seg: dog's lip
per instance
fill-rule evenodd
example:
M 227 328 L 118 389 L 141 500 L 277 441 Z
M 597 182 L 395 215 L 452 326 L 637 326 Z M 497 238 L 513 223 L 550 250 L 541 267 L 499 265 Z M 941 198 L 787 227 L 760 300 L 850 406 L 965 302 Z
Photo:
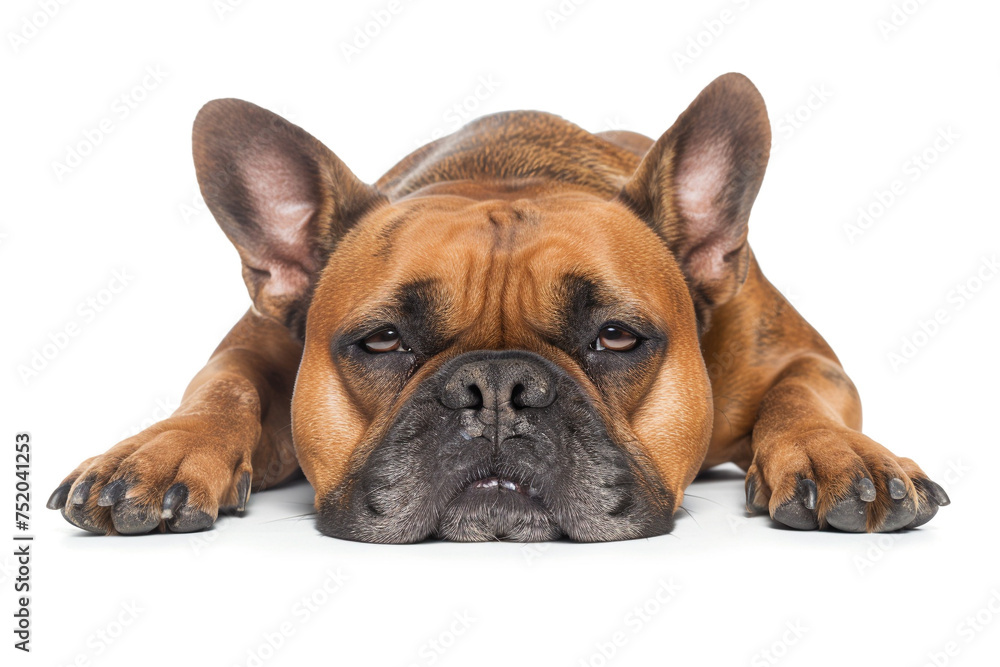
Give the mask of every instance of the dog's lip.
M 467 490 L 477 490 L 501 492 L 511 492 L 516 493 L 534 498 L 539 495 L 539 491 L 534 487 L 523 485 L 508 478 L 500 476 L 490 476 L 475 480 L 468 485 Z

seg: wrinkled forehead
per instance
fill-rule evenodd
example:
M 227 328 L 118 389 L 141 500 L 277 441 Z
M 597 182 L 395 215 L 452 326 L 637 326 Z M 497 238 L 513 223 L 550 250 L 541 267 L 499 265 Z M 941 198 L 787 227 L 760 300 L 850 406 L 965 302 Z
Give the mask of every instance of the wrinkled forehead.
M 623 205 L 577 194 L 541 198 L 477 201 L 468 198 L 438 195 L 401 201 L 379 211 L 337 249 L 322 277 L 318 294 L 328 291 L 339 306 L 334 317 L 345 328 L 363 320 L 384 319 L 387 325 L 408 319 L 447 338 L 474 331 L 482 344 L 516 344 L 518 336 L 550 333 L 552 327 L 569 326 L 569 312 L 593 311 L 661 326 L 672 318 L 677 305 L 676 283 L 684 281 L 661 240 Z

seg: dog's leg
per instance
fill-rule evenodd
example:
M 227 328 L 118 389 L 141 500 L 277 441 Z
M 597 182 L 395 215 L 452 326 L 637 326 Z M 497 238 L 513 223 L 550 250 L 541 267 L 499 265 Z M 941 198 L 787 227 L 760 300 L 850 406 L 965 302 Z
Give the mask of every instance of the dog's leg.
M 197 531 L 212 526 L 220 510 L 244 511 L 251 492 L 282 482 L 298 470 L 290 429 L 290 401 L 302 348 L 285 327 L 250 311 L 236 325 L 187 388 L 179 408 L 170 417 L 125 440 L 103 454 L 86 460 L 65 479 L 48 500 L 48 508 L 59 509 L 70 523 L 92 532 L 134 534 L 165 528 L 177 532 Z
M 244 276 L 254 307 L 233 329 L 186 391 L 181 405 L 171 417 L 122 442 L 103 455 L 84 461 L 55 491 L 47 504 L 80 528 L 100 533 L 146 533 L 158 527 L 180 532 L 204 529 L 214 523 L 220 509 L 244 510 L 250 491 L 280 482 L 298 470 L 290 426 L 291 397 L 302 352 L 304 325 L 312 287 L 331 249 L 362 213 L 385 203 L 383 195 L 359 181 L 333 153 L 301 129 L 263 109 L 237 100 L 216 100 L 200 110 L 192 132 L 196 170 L 205 202 L 241 255 Z
M 793 528 L 810 529 L 828 525 L 848 532 L 887 531 L 922 525 L 935 516 L 939 506 L 948 504 L 948 495 L 909 458 L 900 458 L 861 432 L 861 405 L 856 389 L 831 352 L 820 351 L 797 354 L 788 359 L 761 400 L 751 438 L 752 459 L 746 477 L 747 508 L 752 511 L 768 511 L 774 519 Z
M 730 460 L 747 469 L 747 507 L 756 510 L 769 510 L 772 517 L 787 525 L 803 529 L 829 525 L 848 531 L 889 530 L 926 523 L 948 499 L 942 488 L 930 480 L 912 460 L 897 457 L 860 432 L 861 410 L 856 390 L 826 343 L 764 278 L 747 243 L 749 211 L 763 178 L 771 143 L 770 124 L 760 93 L 742 76 L 730 74 L 713 81 L 649 150 L 617 198 L 649 223 L 671 249 L 687 281 L 701 332 L 701 346 L 712 388 L 715 414 L 711 439 L 702 470 Z M 633 140 L 613 134 L 607 139 L 624 147 Z M 640 142 L 632 142 L 638 154 Z

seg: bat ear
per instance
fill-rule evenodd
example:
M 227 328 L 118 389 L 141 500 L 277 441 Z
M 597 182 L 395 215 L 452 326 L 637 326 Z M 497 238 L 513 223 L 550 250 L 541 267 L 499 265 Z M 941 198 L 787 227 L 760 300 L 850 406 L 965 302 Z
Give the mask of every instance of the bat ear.
M 744 75 L 729 73 L 711 82 L 650 149 L 619 195 L 619 199 L 634 210 L 665 240 L 686 276 L 701 324 L 707 327 L 712 309 L 734 297 L 745 280 L 749 265 L 748 222 L 751 208 L 761 184 L 768 159 L 771 139 L 770 126 L 764 102 L 756 87 Z
M 360 181 L 332 151 L 299 127 L 258 106 L 234 98 L 211 101 L 199 111 L 193 126 L 193 153 L 201 193 L 221 228 L 237 248 L 243 264 L 243 276 L 255 308 L 301 335 L 314 282 L 336 244 L 362 215 L 387 201 L 375 188 Z

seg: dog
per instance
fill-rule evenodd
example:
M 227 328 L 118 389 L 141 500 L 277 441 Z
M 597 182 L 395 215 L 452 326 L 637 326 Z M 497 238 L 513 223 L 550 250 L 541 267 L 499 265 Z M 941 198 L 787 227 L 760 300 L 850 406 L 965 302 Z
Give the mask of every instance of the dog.
M 918 466 L 862 434 L 859 395 L 831 348 L 765 278 L 747 242 L 748 219 L 769 158 L 770 125 L 762 96 L 746 77 L 731 72 L 710 83 L 657 141 L 626 131 L 590 133 L 552 114 L 522 111 L 489 115 L 412 152 L 373 185 L 361 182 L 336 155 L 304 130 L 255 105 L 235 99 L 214 100 L 200 110 L 193 127 L 194 160 L 201 192 L 214 217 L 238 251 L 252 305 L 195 377 L 175 414 L 75 468 L 46 504 L 79 528 L 102 534 L 197 531 L 211 527 L 221 511 L 245 512 L 250 494 L 303 474 L 314 487 L 318 530 L 335 538 L 378 543 L 411 543 L 426 540 L 605 541 L 657 536 L 671 531 L 686 488 L 699 472 L 730 461 L 745 469 L 746 508 L 797 530 L 892 531 L 924 525 L 950 499 Z

